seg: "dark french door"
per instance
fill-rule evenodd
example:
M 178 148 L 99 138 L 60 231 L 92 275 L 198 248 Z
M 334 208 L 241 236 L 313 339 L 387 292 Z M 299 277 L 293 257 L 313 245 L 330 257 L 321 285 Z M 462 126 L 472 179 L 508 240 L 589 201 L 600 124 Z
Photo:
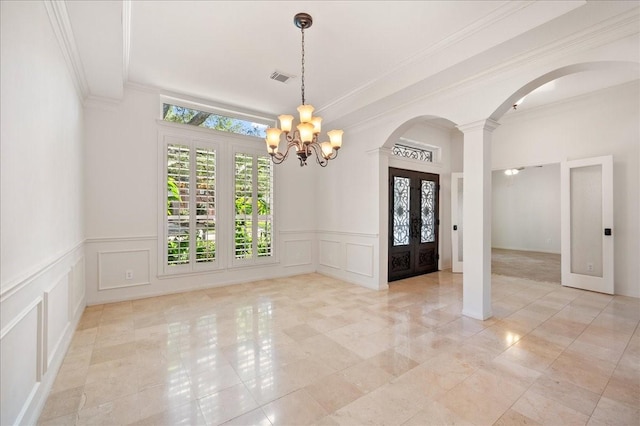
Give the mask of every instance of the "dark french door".
M 388 281 L 392 281 L 418 275 L 438 271 L 438 236 L 439 214 L 438 204 L 439 182 L 439 175 L 399 169 L 389 168 L 389 236 Z

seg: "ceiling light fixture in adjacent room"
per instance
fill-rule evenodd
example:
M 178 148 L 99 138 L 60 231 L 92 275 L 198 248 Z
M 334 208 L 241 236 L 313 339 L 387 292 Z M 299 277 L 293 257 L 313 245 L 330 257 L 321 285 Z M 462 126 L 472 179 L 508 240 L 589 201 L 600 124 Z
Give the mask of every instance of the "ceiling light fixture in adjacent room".
M 524 170 L 524 167 L 521 167 L 517 168 L 507 169 L 504 171 L 505 175 L 510 176 L 516 175 L 522 170 Z
M 514 106 L 512 106 L 514 110 L 516 110 L 518 106 L 522 103 L 526 96 L 524 96 L 521 98 L 512 105 Z
M 292 130 L 294 117 L 290 115 L 279 115 L 280 128 L 268 128 L 266 140 L 267 150 L 274 164 L 280 164 L 286 159 L 291 148 L 295 148 L 301 166 L 305 166 L 308 158 L 313 154 L 320 166 L 325 167 L 329 160 L 336 158 L 342 143 L 343 130 L 334 130 L 327 132 L 330 142 L 318 142 L 321 129 L 321 117 L 313 116 L 314 107 L 305 103 L 305 64 L 304 31 L 312 26 L 312 17 L 305 13 L 297 13 L 294 18 L 294 23 L 301 31 L 302 48 L 301 53 L 301 93 L 302 103 L 297 109 L 299 113 L 299 124 Z M 277 150 L 283 133 L 287 144 L 286 149 L 283 153 Z

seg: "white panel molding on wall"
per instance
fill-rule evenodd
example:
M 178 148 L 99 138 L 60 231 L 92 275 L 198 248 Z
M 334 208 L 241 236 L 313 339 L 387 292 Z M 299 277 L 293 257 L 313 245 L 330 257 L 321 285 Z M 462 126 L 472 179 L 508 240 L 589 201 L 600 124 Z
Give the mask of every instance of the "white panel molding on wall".
M 374 248 L 373 244 L 346 243 L 346 264 L 345 271 L 362 275 L 368 277 L 373 278 L 373 270 L 374 260 L 373 256 L 374 252 Z
M 318 231 L 319 260 L 317 269 L 319 273 L 379 291 L 380 285 L 377 280 L 377 275 L 375 267 L 375 261 L 378 251 L 378 234 L 354 233 L 342 231 Z
M 242 266 L 229 266 L 213 270 L 170 275 L 159 274 L 158 243 L 156 236 L 93 238 L 88 239 L 85 252 L 86 260 L 86 299 L 88 304 L 109 303 L 230 285 L 246 283 L 266 279 L 273 279 L 316 272 L 316 232 L 308 230 L 278 231 L 277 252 L 277 261 L 269 264 Z M 127 270 L 133 271 L 133 280 L 125 279 Z
M 58 370 L 61 365 L 85 306 L 84 246 L 80 244 L 67 251 L 62 256 L 43 266 L 27 278 L 3 293 L 0 299 L 0 340 L 2 371 L 0 378 L 0 385 L 3 397 L 0 424 L 36 424 Z
M 2 375 L 0 377 L 0 390 L 2 394 L 2 407 L 0 421 L 1 425 L 21 424 L 41 385 L 43 370 L 43 298 L 38 298 L 31 303 L 9 323 L 0 330 L 0 358 Z M 16 347 L 22 350 L 16 351 Z
M 337 269 L 341 269 L 341 264 L 340 260 L 341 256 L 341 242 L 333 240 L 319 239 L 319 245 L 320 249 L 319 250 L 320 254 L 319 259 L 319 265 Z
M 284 255 L 283 266 L 288 267 L 312 265 L 312 239 L 293 239 L 283 241 L 282 244 Z
M 62 277 L 50 288 L 44 291 L 43 300 L 43 349 L 42 351 L 44 356 L 43 363 L 43 373 L 45 373 L 51 364 L 53 358 L 57 352 L 70 325 L 69 318 L 69 280 L 68 282 L 69 273 Z
M 76 252 L 84 246 L 84 242 L 80 242 L 58 255 L 51 258 L 35 266 L 31 270 L 16 278 L 6 283 L 2 283 L 2 286 L 0 290 L 0 303 L 14 294 L 20 291 L 24 287 L 48 272 L 53 268 L 63 263 Z
M 74 318 L 84 311 L 86 296 L 85 273 L 84 258 L 82 256 L 76 263 L 69 272 L 69 318 Z
M 98 291 L 108 290 L 127 287 L 132 287 L 150 284 L 151 267 L 150 262 L 150 249 L 125 249 L 127 250 L 98 251 Z

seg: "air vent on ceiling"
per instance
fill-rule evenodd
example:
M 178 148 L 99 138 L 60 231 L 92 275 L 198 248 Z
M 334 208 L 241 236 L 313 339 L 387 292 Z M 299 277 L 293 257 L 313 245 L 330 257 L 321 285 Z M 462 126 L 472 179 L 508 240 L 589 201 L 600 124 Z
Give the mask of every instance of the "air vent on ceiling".
M 277 71 L 274 71 L 270 76 L 271 79 L 274 80 L 284 83 L 287 83 L 290 79 L 294 78 L 294 76 L 285 74 L 281 72 Z

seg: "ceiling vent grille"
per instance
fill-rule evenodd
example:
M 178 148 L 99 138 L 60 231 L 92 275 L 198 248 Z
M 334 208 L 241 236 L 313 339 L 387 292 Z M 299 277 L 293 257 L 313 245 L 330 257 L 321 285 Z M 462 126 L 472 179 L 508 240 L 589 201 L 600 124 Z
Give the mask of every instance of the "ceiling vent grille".
M 284 83 L 287 83 L 290 79 L 294 78 L 294 76 L 285 74 L 281 72 L 277 71 L 274 71 L 270 76 L 271 79 L 274 80 Z

